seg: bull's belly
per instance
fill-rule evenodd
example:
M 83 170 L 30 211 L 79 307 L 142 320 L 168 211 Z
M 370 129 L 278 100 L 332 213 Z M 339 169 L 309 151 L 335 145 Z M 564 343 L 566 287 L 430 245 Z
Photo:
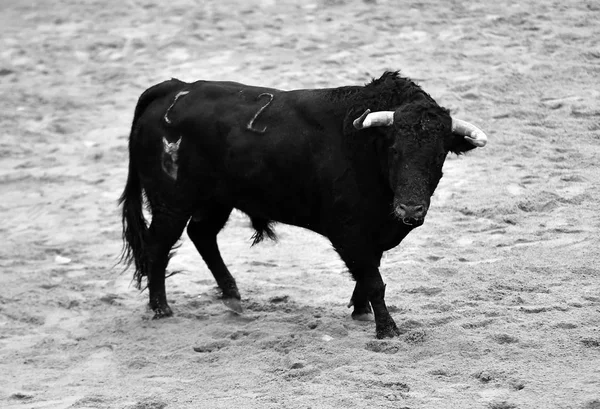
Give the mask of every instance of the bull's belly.
M 319 212 L 309 212 L 306 206 L 297 201 L 285 202 L 284 203 L 275 201 L 250 199 L 239 198 L 232 203 L 233 207 L 243 212 L 252 218 L 258 218 L 308 229 L 322 234 Z

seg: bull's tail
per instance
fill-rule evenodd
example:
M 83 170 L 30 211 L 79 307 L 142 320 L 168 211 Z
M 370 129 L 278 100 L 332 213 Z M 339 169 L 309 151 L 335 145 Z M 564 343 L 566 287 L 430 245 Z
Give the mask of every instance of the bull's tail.
M 121 257 L 121 261 L 127 268 L 134 264 L 135 268 L 134 279 L 138 288 L 141 288 L 142 277 L 147 274 L 145 251 L 147 247 L 148 225 L 143 213 L 143 191 L 139 175 L 135 166 L 131 153 L 128 176 L 124 191 L 119 199 L 119 204 L 122 205 L 123 247 Z
M 142 278 L 148 274 L 148 258 L 146 254 L 148 246 L 148 225 L 143 213 L 144 201 L 144 191 L 141 181 L 137 159 L 140 154 L 137 150 L 138 146 L 137 140 L 140 136 L 139 119 L 151 102 L 181 87 L 182 82 L 174 79 L 162 83 L 148 89 L 140 97 L 135 110 L 129 141 L 129 167 L 127 181 L 123 192 L 119 199 L 119 203 L 122 207 L 123 245 L 120 262 L 124 264 L 126 269 L 134 263 L 135 267 L 134 279 L 138 288 L 141 288 Z

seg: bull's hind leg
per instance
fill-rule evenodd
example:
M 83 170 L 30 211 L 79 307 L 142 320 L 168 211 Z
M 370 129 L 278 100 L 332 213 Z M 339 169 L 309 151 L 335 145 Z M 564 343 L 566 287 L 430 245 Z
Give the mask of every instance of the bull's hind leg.
M 148 234 L 148 252 L 146 253 L 149 261 L 148 283 L 149 297 L 149 304 L 152 310 L 155 312 L 154 319 L 171 316 L 172 311 L 167 302 L 165 286 L 165 271 L 170 257 L 170 253 L 173 247 L 181 235 L 187 222 L 187 218 L 178 216 L 160 214 L 154 212 Z
M 237 312 L 242 312 L 240 300 L 241 298 L 235 280 L 224 263 L 219 250 L 217 242 L 217 235 L 227 221 L 232 210 L 230 207 L 225 207 L 213 206 L 210 208 L 205 208 L 197 211 L 194 215 L 188 226 L 187 231 L 188 235 L 192 241 L 213 275 L 219 287 L 222 291 L 222 300 L 227 307 Z

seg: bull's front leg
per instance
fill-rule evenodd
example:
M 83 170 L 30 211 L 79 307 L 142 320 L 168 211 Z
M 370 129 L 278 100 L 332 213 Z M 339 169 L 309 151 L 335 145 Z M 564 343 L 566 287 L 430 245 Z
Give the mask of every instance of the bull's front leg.
M 368 298 L 366 290 L 361 286 L 357 282 L 350 301 L 347 308 L 353 307 L 352 318 L 359 321 L 369 321 L 373 320 L 373 312 L 370 304 Z
M 360 242 L 358 240 L 349 245 L 346 243 L 334 246 L 347 266 L 356 281 L 356 286 L 351 301 L 354 306 L 353 318 L 358 319 L 362 319 L 369 318 L 369 303 L 372 308 L 376 326 L 376 335 L 378 339 L 398 336 L 400 333 L 385 304 L 385 286 L 379 271 L 379 265 L 382 253 L 377 251 L 369 251 L 369 244 L 355 245 Z
M 380 276 L 380 281 L 371 286 L 369 290 L 369 299 L 374 312 L 376 324 L 376 335 L 378 339 L 395 337 L 400 335 L 400 332 L 395 322 L 391 316 L 384 301 L 385 293 L 385 285 Z
M 385 303 L 385 285 L 377 268 L 370 268 L 362 271 L 352 272 L 357 282 L 357 287 L 363 289 L 373 310 L 376 326 L 376 335 L 378 339 L 387 338 L 391 338 L 400 335 L 399 331 L 396 324 L 390 314 Z

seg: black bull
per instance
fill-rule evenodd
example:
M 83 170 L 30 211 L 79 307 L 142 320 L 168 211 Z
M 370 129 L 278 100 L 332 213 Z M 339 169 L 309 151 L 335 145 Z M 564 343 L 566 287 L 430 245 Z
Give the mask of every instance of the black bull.
M 307 228 L 328 238 L 357 282 L 350 301 L 355 319 L 369 319 L 374 312 L 377 338 L 397 336 L 399 332 L 384 302 L 385 285 L 378 269 L 383 252 L 397 246 L 412 229 L 422 224 L 433 193 L 442 175 L 442 167 L 448 152 L 461 153 L 485 144 L 486 136 L 473 125 L 453 118 L 416 84 L 394 72 L 388 72 L 367 85 L 325 89 L 284 91 L 229 82 L 202 81 L 187 83 L 174 79 L 153 86 L 142 94 L 136 107 L 129 144 L 130 155 L 129 174 L 121 200 L 123 208 L 124 261 L 135 264 L 135 278 L 140 286 L 143 275 L 147 277 L 150 303 L 156 318 L 172 315 L 165 293 L 165 272 L 172 249 L 187 225 L 187 233 L 216 279 L 226 305 L 241 312 L 240 295 L 234 279 L 221 258 L 216 238 L 234 208 L 248 214 L 255 230 L 254 240 L 258 243 L 265 236 L 275 238 L 271 223 L 279 222 Z M 148 227 L 142 211 L 145 200 L 153 215 Z

